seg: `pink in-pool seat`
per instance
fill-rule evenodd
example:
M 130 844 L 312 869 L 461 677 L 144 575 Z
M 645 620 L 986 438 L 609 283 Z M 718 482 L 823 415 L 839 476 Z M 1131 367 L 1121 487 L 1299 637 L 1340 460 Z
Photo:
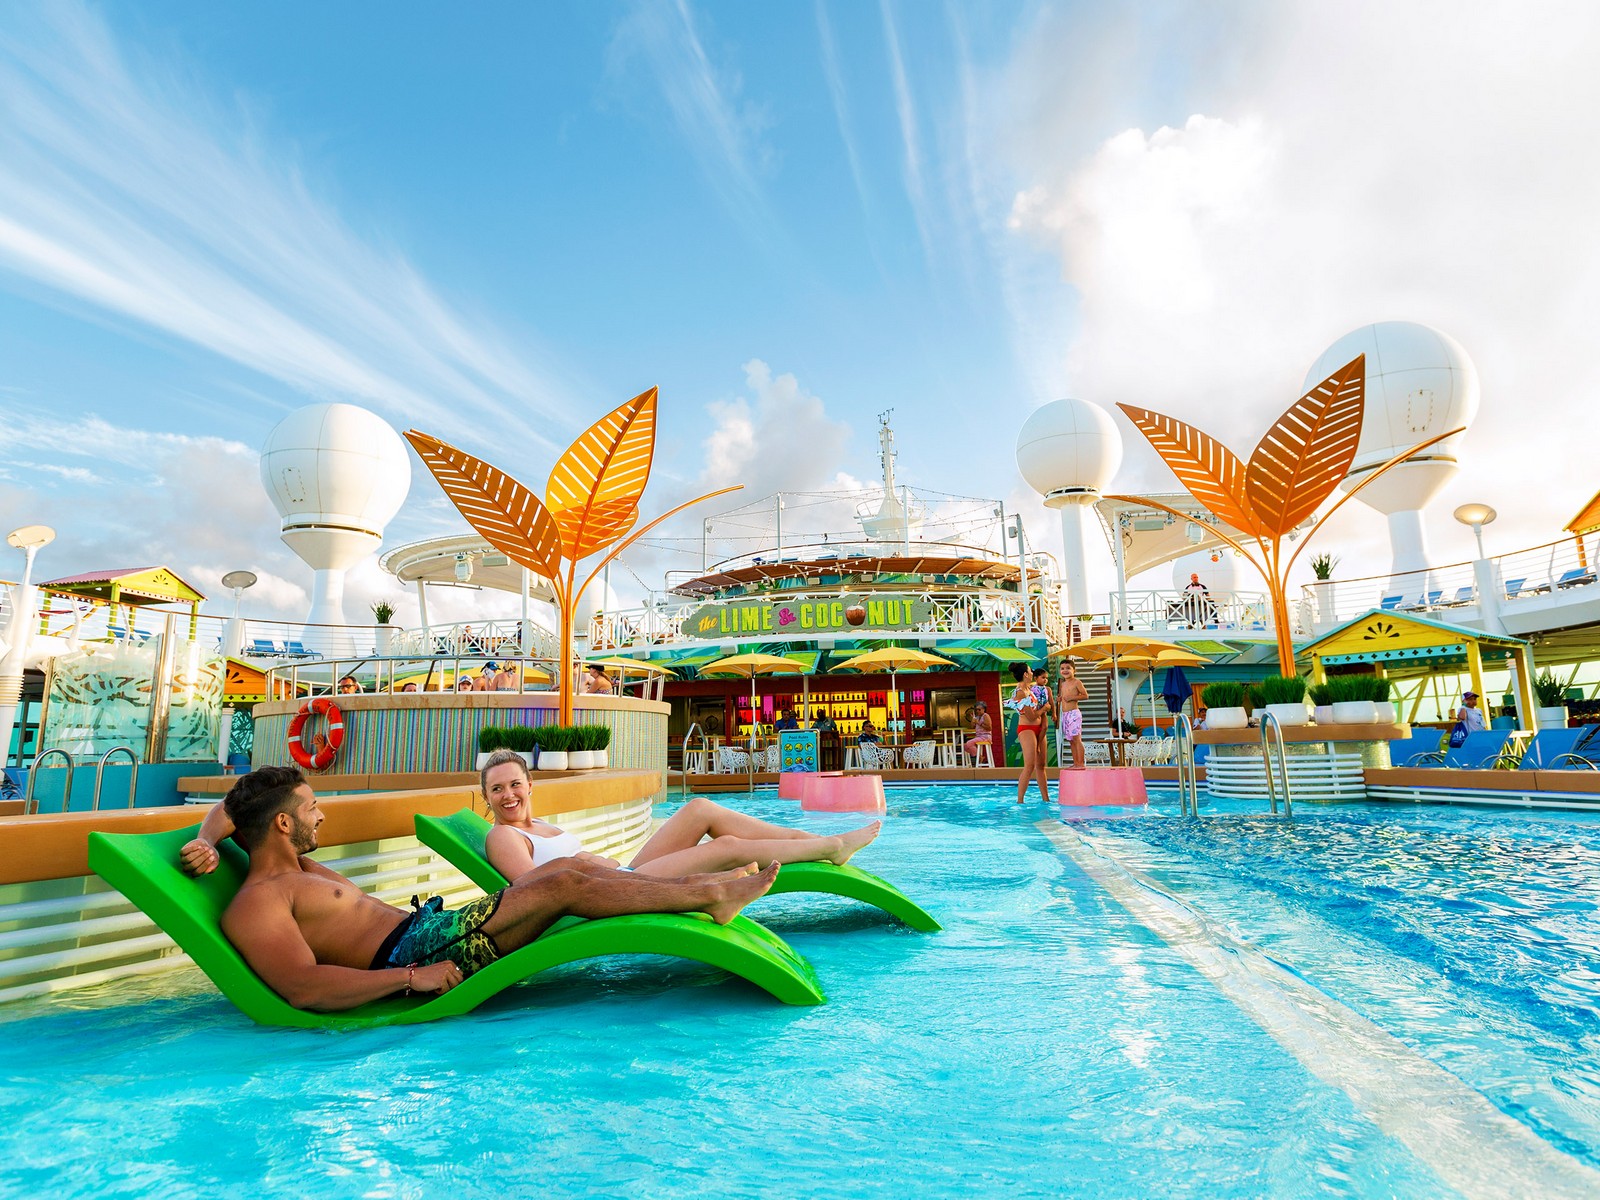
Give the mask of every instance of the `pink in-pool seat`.
M 1148 804 L 1148 798 L 1143 774 L 1138 767 L 1121 768 L 1110 767 L 1078 770 L 1066 769 L 1059 770 L 1058 799 L 1060 804 L 1069 807 L 1134 806 Z
M 875 775 L 848 775 L 838 772 L 805 774 L 801 797 L 802 810 L 817 811 L 886 813 L 886 806 L 882 777 Z

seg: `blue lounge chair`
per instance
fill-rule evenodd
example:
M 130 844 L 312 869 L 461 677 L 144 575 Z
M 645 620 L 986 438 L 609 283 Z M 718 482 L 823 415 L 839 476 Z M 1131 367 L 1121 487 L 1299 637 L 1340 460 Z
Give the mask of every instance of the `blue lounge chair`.
M 1381 610 L 1392 611 L 1399 609 L 1404 598 L 1402 594 L 1381 597 L 1380 606 Z
M 1389 747 L 1390 762 L 1394 767 L 1401 767 L 1413 765 L 1418 757 L 1436 755 L 1440 750 L 1444 735 L 1439 729 L 1422 729 L 1413 733 L 1411 737 L 1405 740 L 1390 742 Z
M 1580 567 L 1571 569 L 1565 572 L 1556 580 L 1554 585 L 1556 589 L 1578 586 L 1594 582 L 1596 578 L 1594 571 Z
M 252 640 L 251 647 L 247 653 L 253 656 L 269 657 L 277 655 L 277 649 L 275 643 L 269 639 L 262 639 L 258 638 Z
M 1597 726 L 1583 726 L 1575 728 L 1561 728 L 1543 729 L 1536 732 L 1519 759 L 1513 752 L 1502 755 L 1501 765 L 1521 770 L 1594 768 L 1594 764 L 1586 757 L 1578 753 L 1579 746 L 1587 740 Z
M 1515 579 L 1506 581 L 1504 586 L 1505 598 L 1510 599 L 1516 598 L 1522 591 L 1526 581 L 1525 577 Z
M 1469 733 L 1462 746 L 1419 755 L 1404 765 L 1412 767 L 1444 767 L 1460 769 L 1491 769 L 1499 763 L 1510 737 L 1510 731 L 1490 729 Z
M 1474 597 L 1475 589 L 1473 586 L 1466 586 L 1458 589 L 1454 598 L 1448 602 L 1448 606 L 1461 606 L 1471 603 Z
M 300 657 L 310 657 L 310 653 L 300 641 L 287 641 L 284 648 L 284 653 L 289 656 Z

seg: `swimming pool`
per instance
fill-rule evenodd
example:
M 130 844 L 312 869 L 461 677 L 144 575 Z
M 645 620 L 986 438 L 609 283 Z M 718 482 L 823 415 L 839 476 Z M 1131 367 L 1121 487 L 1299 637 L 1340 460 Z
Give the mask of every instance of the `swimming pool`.
M 751 910 L 812 959 L 831 1001 L 818 1009 L 785 1008 L 749 986 L 695 966 L 657 958 L 582 965 L 509 992 L 473 1016 L 425 1026 L 342 1034 L 271 1030 L 249 1024 L 192 971 L 7 1008 L 0 1090 L 7 1131 L 0 1192 L 80 1196 L 182 1194 L 410 1197 L 523 1193 L 676 1196 L 1594 1195 L 1600 1135 L 1593 1013 L 1600 828 L 1591 817 L 1367 807 L 1303 811 L 1292 827 L 1223 813 L 1192 826 L 1160 797 L 1147 818 L 1060 822 L 1040 804 L 1020 809 L 1001 788 L 892 789 L 888 829 L 861 864 L 893 878 L 945 920 L 945 933 L 918 935 L 840 900 L 779 896 Z M 792 820 L 795 808 L 765 793 L 751 808 Z

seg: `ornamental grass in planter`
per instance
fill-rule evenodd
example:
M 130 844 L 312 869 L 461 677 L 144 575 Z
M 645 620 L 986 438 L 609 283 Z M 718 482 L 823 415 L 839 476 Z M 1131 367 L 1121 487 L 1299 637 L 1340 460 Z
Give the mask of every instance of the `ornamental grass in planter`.
M 1304 677 L 1274 675 L 1266 678 L 1250 687 L 1249 692 L 1254 709 L 1272 714 L 1282 726 L 1310 724 L 1311 714 L 1305 702 L 1307 687 Z
M 538 749 L 538 765 L 541 770 L 559 771 L 569 769 L 569 752 L 572 742 L 572 731 L 570 727 L 555 725 L 545 725 L 533 727 L 533 736 Z
M 1531 684 L 1537 707 L 1538 724 L 1540 728 L 1566 728 L 1568 721 L 1568 716 L 1564 686 L 1557 680 L 1550 670 L 1545 669 L 1532 679 Z
M 1208 729 L 1240 729 L 1248 727 L 1247 690 L 1244 684 L 1232 681 L 1219 681 L 1205 685 L 1201 695 L 1201 702 L 1206 708 L 1206 725 Z

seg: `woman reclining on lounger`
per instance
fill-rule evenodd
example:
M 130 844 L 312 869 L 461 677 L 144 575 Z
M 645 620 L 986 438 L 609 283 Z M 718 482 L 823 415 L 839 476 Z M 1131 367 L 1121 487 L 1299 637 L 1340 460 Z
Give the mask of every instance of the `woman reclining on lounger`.
M 772 824 L 723 807 L 703 798 L 694 798 L 682 806 L 649 838 L 628 867 L 642 874 L 672 878 L 744 868 L 753 862 L 764 868 L 769 862 L 788 863 L 823 861 L 842 864 L 876 837 L 882 824 L 877 821 L 839 836 L 821 836 Z M 530 774 L 524 759 L 514 751 L 498 750 L 490 755 L 480 774 L 483 793 L 496 825 L 487 836 L 485 852 L 492 865 L 510 881 L 556 858 L 575 857 L 615 868 L 618 862 L 583 850 L 579 838 L 532 816 L 529 789 Z

